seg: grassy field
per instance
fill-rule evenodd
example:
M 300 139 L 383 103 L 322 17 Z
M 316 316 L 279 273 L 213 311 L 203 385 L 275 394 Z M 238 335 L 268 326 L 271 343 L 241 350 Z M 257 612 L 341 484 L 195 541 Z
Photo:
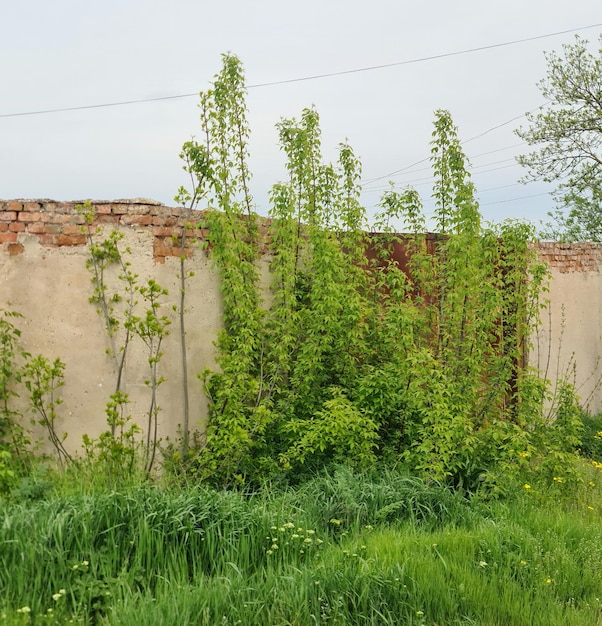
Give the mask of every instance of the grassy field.
M 602 624 L 602 489 L 598 484 L 599 469 L 584 465 L 582 486 L 553 484 L 544 489 L 517 484 L 515 497 L 494 503 L 466 497 L 393 471 L 362 477 L 341 469 L 312 480 L 295 489 L 275 488 L 252 494 L 221 492 L 199 487 L 173 488 L 143 485 L 110 492 L 82 493 L 59 488 L 43 498 L 5 501 L 0 506 L 0 624 L 54 624 L 234 625 L 388 624 L 554 626 Z

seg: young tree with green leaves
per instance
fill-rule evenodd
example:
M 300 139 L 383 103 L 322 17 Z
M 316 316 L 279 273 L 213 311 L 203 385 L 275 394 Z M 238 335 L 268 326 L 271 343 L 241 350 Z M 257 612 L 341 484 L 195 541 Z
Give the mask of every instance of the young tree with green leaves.
M 518 162 L 529 170 L 525 180 L 540 180 L 559 183 L 555 193 L 559 207 L 549 215 L 555 219 L 556 224 L 549 224 L 544 237 L 568 241 L 602 241 L 602 34 L 598 50 L 591 52 L 588 47 L 588 41 L 577 36 L 574 43 L 564 45 L 561 55 L 554 52 L 546 54 L 548 64 L 546 76 L 538 85 L 546 102 L 538 114 L 528 113 L 529 127 L 516 130 L 517 135 L 537 151 L 519 157 Z
M 361 165 L 348 144 L 340 144 L 337 164 L 322 161 L 319 116 L 313 108 L 303 110 L 299 118 L 283 119 L 277 126 L 289 177 L 272 188 L 268 242 L 261 239 L 248 187 L 248 138 L 242 66 L 236 57 L 227 56 L 212 89 L 202 95 L 202 144 L 186 143 L 190 173 L 206 192 L 209 251 L 220 276 L 223 305 L 223 327 L 216 344 L 218 369 L 203 375 L 210 408 L 206 442 L 192 453 L 197 476 L 218 484 L 259 483 L 277 477 L 293 480 L 337 462 L 365 469 L 378 462 L 404 463 L 410 470 L 465 489 L 500 489 L 526 465 L 541 466 L 547 438 L 543 413 L 546 385 L 524 365 L 530 333 L 538 315 L 539 291 L 546 274 L 530 246 L 533 231 L 522 224 L 507 223 L 495 229 L 482 225 L 474 188 L 450 112 L 437 110 L 431 146 L 438 236 L 428 237 L 421 201 L 415 190 L 389 190 L 383 197 L 377 222 L 380 233 L 368 236 L 365 212 L 359 201 Z M 261 292 L 258 277 L 259 250 L 267 244 L 272 279 L 270 295 Z M 393 218 L 404 219 L 411 234 L 403 237 L 390 231 Z M 397 264 L 392 251 L 401 245 L 410 261 L 406 269 Z M 551 471 L 561 471 L 567 460 L 561 443 Z M 567 392 L 562 413 L 571 422 L 575 399 Z

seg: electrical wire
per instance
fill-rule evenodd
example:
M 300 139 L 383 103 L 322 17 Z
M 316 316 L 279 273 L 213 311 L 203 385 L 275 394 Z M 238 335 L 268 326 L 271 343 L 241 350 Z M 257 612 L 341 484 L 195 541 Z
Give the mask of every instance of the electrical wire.
M 483 51 L 497 48 L 510 46 L 594 28 L 601 27 L 601 23 L 509 41 L 456 51 L 385 64 L 376 65 L 340 71 L 295 78 L 247 85 L 247 89 L 261 88 L 334 77 L 377 70 L 430 61 Z M 0 114 L 0 118 L 8 118 L 39 115 L 122 106 L 180 99 L 198 96 L 198 92 L 150 98 L 144 98 L 114 102 L 21 112 Z M 517 117 L 497 127 L 490 129 L 482 134 L 467 141 L 472 141 L 520 117 Z

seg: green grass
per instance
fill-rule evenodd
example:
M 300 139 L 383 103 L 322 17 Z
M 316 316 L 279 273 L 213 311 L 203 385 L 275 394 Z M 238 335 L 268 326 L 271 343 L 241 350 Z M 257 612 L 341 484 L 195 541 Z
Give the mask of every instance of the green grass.
M 514 625 L 602 625 L 602 528 L 599 522 L 602 494 L 596 483 L 599 470 L 587 469 L 583 486 L 552 485 L 546 490 L 521 488 L 513 499 L 493 503 L 463 498 L 444 489 L 398 473 L 386 472 L 376 476 L 357 476 L 343 469 L 314 479 L 295 489 L 273 489 L 250 495 L 193 487 L 178 490 L 149 486 L 129 487 L 123 491 L 49 496 L 47 500 L 0 503 L 0 624 L 76 623 L 137 625 L 184 624 L 300 625 L 333 624 Z

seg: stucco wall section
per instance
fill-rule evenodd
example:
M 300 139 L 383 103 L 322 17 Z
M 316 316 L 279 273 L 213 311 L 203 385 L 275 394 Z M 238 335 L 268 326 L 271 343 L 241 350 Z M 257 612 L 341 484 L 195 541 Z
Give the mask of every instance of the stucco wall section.
M 94 437 L 106 429 L 104 406 L 115 388 L 115 367 L 106 352 L 109 345 L 102 319 L 89 299 L 92 294 L 91 276 L 86 267 L 87 250 L 83 216 L 77 210 L 77 202 L 11 200 L 0 202 L 0 309 L 20 312 L 24 317 L 16 322 L 21 329 L 23 346 L 32 354 L 42 354 L 52 360 L 58 356 L 65 364 L 65 385 L 60 392 L 62 400 L 58 430 L 69 434 L 65 446 L 72 452 L 80 450 L 83 433 Z M 165 378 L 158 391 L 160 438 L 176 437 L 183 413 L 181 350 L 177 315 L 172 308 L 179 305 L 180 246 L 176 240 L 188 218 L 195 224 L 202 220 L 202 213 L 189 214 L 182 209 L 166 207 L 147 199 L 93 203 L 97 216 L 92 228 L 100 227 L 105 235 L 115 228 L 124 235 L 122 246 L 132 251 L 128 258 L 141 286 L 151 277 L 169 291 L 160 310 L 171 319 L 170 334 L 164 342 L 159 374 Z M 190 401 L 190 424 L 192 429 L 202 429 L 207 419 L 207 403 L 197 376 L 207 367 L 215 368 L 214 342 L 221 325 L 221 299 L 217 275 L 200 244 L 208 232 L 196 228 L 188 231 L 187 268 L 195 274 L 187 280 L 186 324 Z M 125 389 L 130 394 L 132 418 L 145 429 L 150 396 L 144 381 L 148 376 L 147 354 L 141 340 L 135 340 L 127 363 Z M 261 281 L 265 288 L 269 280 L 266 259 L 261 266 Z M 140 301 L 137 314 L 144 312 Z
M 536 247 L 539 257 L 546 262 L 550 273 L 549 292 L 542 296 L 549 301 L 541 316 L 541 327 L 534 338 L 530 359 L 532 364 L 539 368 L 543 375 L 552 381 L 565 376 L 575 381 L 582 402 L 594 413 L 602 412 L 602 388 L 600 384 L 602 347 L 602 244 L 592 243 L 539 243 Z
M 71 452 L 80 450 L 82 433 L 95 437 L 106 428 L 105 405 L 115 387 L 115 367 L 106 353 L 108 342 L 102 320 L 89 300 L 93 290 L 86 265 L 87 251 L 84 217 L 77 209 L 79 202 L 57 202 L 50 200 L 0 200 L 0 309 L 20 312 L 25 317 L 18 321 L 25 350 L 52 359 L 58 357 L 66 364 L 58 430 L 69 434 L 65 445 Z M 593 412 L 602 411 L 602 390 L 597 384 L 601 369 L 598 362 L 602 353 L 602 244 L 543 244 L 536 245 L 539 256 L 547 262 L 551 275 L 548 308 L 542 312 L 542 327 L 534 337 L 529 361 L 551 380 L 563 374 L 575 363 L 577 388 Z M 158 390 L 160 437 L 176 437 L 183 413 L 181 357 L 177 316 L 172 307 L 179 305 L 179 236 L 187 223 L 202 224 L 203 212 L 190 214 L 181 208 L 167 207 L 148 199 L 93 201 L 96 217 L 93 228 L 100 227 L 105 234 L 115 228 L 124 235 L 123 246 L 131 249 L 132 270 L 139 275 L 139 285 L 152 278 L 169 290 L 161 309 L 172 320 L 171 333 L 164 343 L 160 374 L 165 380 Z M 191 428 L 203 429 L 207 416 L 207 403 L 197 376 L 207 367 L 215 368 L 214 342 L 221 325 L 221 300 L 218 277 L 200 243 L 208 237 L 207 229 L 188 229 L 187 266 L 195 275 L 187 280 L 186 322 L 191 416 Z M 131 396 L 131 417 L 145 429 L 150 394 L 144 382 L 148 375 L 148 363 L 141 340 L 134 342 L 126 370 L 125 389 Z M 262 293 L 269 294 L 269 257 L 264 255 L 259 265 Z M 260 232 L 267 237 L 268 220 L 260 225 Z

